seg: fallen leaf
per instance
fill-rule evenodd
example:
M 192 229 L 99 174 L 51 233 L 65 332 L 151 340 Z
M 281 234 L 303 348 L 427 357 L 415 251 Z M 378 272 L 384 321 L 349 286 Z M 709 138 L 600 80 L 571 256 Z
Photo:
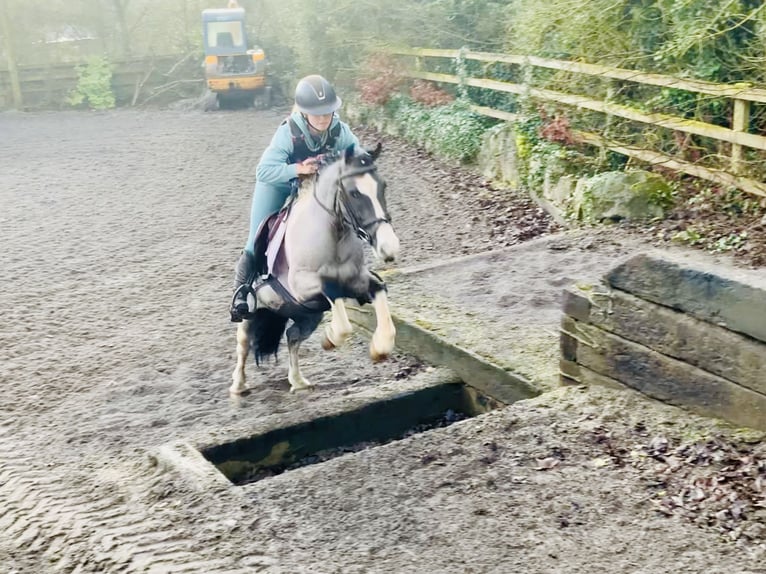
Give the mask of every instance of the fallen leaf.
M 537 459 L 538 465 L 534 470 L 548 470 L 556 467 L 560 463 L 559 459 L 552 457 L 542 459 Z
M 611 459 L 607 457 L 600 457 L 595 459 L 591 460 L 591 465 L 595 468 L 602 468 L 611 464 Z

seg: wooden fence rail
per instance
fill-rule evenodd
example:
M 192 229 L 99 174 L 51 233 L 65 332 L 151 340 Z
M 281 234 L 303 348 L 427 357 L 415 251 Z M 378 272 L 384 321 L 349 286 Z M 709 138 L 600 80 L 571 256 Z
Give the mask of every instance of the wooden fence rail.
M 748 132 L 751 102 L 766 103 L 766 89 L 754 88 L 746 84 L 725 85 L 597 65 L 527 56 L 457 50 L 403 48 L 391 50 L 392 55 L 415 58 L 404 74 L 412 78 L 467 86 L 519 95 L 542 101 L 554 102 L 675 131 L 706 137 L 731 144 L 730 166 L 728 170 L 707 167 L 663 154 L 659 151 L 644 149 L 607 139 L 598 134 L 576 131 L 572 134 L 578 141 L 603 148 L 656 165 L 660 165 L 717 183 L 738 188 L 748 193 L 766 198 L 766 184 L 742 176 L 744 147 L 766 152 L 766 137 Z M 666 87 L 733 100 L 733 120 L 730 128 L 666 114 L 652 113 L 592 97 L 537 88 L 524 83 L 517 83 L 425 71 L 425 58 L 437 58 L 453 60 L 470 60 L 488 63 L 501 63 L 566 71 L 596 77 L 662 87 Z M 519 119 L 515 114 L 487 107 L 473 106 L 473 110 L 480 114 L 509 121 Z
M 112 62 L 112 76 L 111 85 L 118 105 L 129 105 L 139 103 L 153 97 L 166 86 L 176 87 L 182 89 L 185 85 L 194 86 L 199 91 L 203 85 L 202 71 L 199 62 L 194 59 L 193 54 L 173 54 L 160 56 L 139 58 Z M 78 84 L 77 63 L 62 63 L 43 66 L 19 66 L 18 70 L 23 108 L 27 110 L 44 109 L 61 109 L 69 107 L 66 101 L 67 97 Z M 10 108 L 13 104 L 12 83 L 9 71 L 5 69 L 0 69 L 0 110 Z

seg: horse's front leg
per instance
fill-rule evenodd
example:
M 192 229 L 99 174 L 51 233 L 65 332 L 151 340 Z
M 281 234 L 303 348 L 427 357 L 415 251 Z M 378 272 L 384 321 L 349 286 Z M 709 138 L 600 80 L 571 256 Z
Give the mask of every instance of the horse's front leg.
M 327 350 L 339 347 L 346 342 L 352 332 L 352 326 L 349 320 L 343 299 L 338 299 L 331 302 L 331 321 L 325 330 L 325 337 L 322 343 L 322 347 Z
M 250 347 L 248 331 L 249 321 L 244 320 L 238 325 L 236 338 L 237 340 L 237 363 L 232 375 L 232 384 L 229 389 L 229 393 L 237 395 L 241 394 L 247 389 L 246 382 L 245 367 Z
M 373 305 L 376 316 L 376 328 L 373 334 L 370 346 L 370 356 L 374 362 L 380 361 L 386 359 L 392 352 L 394 347 L 396 331 L 390 312 L 385 285 L 374 280 L 371 281 L 371 294 L 373 294 Z
M 322 280 L 317 272 L 313 270 L 291 269 L 288 272 L 287 282 L 289 288 L 298 301 L 308 301 L 322 292 Z
M 305 315 L 301 317 L 293 319 L 293 325 L 287 329 L 286 334 L 288 346 L 289 361 L 288 368 L 288 380 L 291 386 L 290 392 L 293 393 L 297 391 L 313 389 L 314 385 L 307 380 L 300 371 L 299 362 L 299 350 L 302 342 L 306 340 L 314 331 L 321 321 L 324 314 L 320 312 Z

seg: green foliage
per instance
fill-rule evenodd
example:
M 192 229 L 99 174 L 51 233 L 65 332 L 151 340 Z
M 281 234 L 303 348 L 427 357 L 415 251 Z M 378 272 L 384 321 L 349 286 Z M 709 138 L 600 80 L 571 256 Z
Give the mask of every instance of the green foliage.
M 660 71 L 664 73 L 721 82 L 763 79 L 765 72 L 766 47 L 762 40 L 766 25 L 766 11 L 762 0 L 633 0 L 593 0 L 587 3 L 576 0 L 552 0 L 542 3 L 537 0 L 516 0 L 511 3 L 506 48 L 511 52 L 605 64 L 636 69 Z
M 529 112 L 513 123 L 517 156 L 519 160 L 517 167 L 525 186 L 530 189 L 542 189 L 547 169 L 553 169 L 562 175 L 566 174 L 570 175 L 581 176 L 591 175 L 597 171 L 598 157 L 589 157 L 576 148 L 550 139 L 551 131 L 547 129 L 555 122 L 545 123 L 543 118 L 544 112 Z
M 672 240 L 681 243 L 687 244 L 693 246 L 699 245 L 704 246 L 706 250 L 712 253 L 720 253 L 739 250 L 748 242 L 748 231 L 734 232 L 715 238 L 706 237 L 703 232 L 692 225 L 680 231 L 673 235 Z
M 678 232 L 672 236 L 672 240 L 680 243 L 684 243 L 692 246 L 704 243 L 705 239 L 702 233 L 693 226 L 690 226 L 685 229 Z
M 465 162 L 474 160 L 480 148 L 482 136 L 491 123 L 483 117 L 472 112 L 466 102 L 457 100 L 448 105 L 432 109 L 430 116 L 431 127 L 430 131 L 432 147 L 442 156 Z
M 479 150 L 483 135 L 493 122 L 472 112 L 468 104 L 460 100 L 456 100 L 446 105 L 433 107 L 413 100 L 409 95 L 398 94 L 389 98 L 383 109 L 387 118 L 396 123 L 400 135 L 411 142 L 424 147 L 428 150 L 444 158 L 466 163 L 474 160 Z
M 711 251 L 716 253 L 736 250 L 742 247 L 746 242 L 748 238 L 748 234 L 746 230 L 739 232 L 733 232 L 725 236 L 719 238 L 711 245 Z
M 649 198 L 649 202 L 660 207 L 664 210 L 668 210 L 675 206 L 677 199 L 677 190 L 675 186 L 671 185 L 665 186 L 656 186 L 652 188 Z
M 588 2 L 577 0 L 551 0 L 547 2 L 540 2 L 536 0 L 516 0 L 510 4 L 510 11 L 506 47 L 511 52 L 563 59 L 586 60 L 598 53 L 605 64 L 604 55 L 608 58 L 617 54 L 625 54 L 628 50 L 629 37 L 620 32 L 617 28 L 623 17 L 623 2 L 615 2 L 611 0 L 592 0 Z
M 255 22 L 255 35 L 262 46 L 272 48 L 271 62 L 277 69 L 288 69 L 279 57 L 283 53 L 272 49 L 277 44 L 282 44 L 294 54 L 294 62 L 290 63 L 295 76 L 311 73 L 321 73 L 334 80 L 341 71 L 364 71 L 363 65 L 369 55 L 378 53 L 387 46 L 400 45 L 452 48 L 462 46 L 485 51 L 501 50 L 504 42 L 507 2 L 492 0 L 390 0 L 386 2 L 361 2 L 351 0 L 239 0 L 247 11 L 249 21 Z
M 528 179 L 530 174 L 529 169 L 530 160 L 536 152 L 541 151 L 539 147 L 541 143 L 539 132 L 542 125 L 542 118 L 538 115 L 528 115 L 514 123 L 515 140 L 516 150 L 520 160 L 519 165 L 519 170 L 523 179 Z
M 453 48 L 464 46 L 472 50 L 520 53 L 686 75 L 716 81 L 753 81 L 761 84 L 766 78 L 766 9 L 762 0 L 578 0 L 389 0 L 380 3 L 348 0 L 239 0 L 247 15 L 250 42 L 267 49 L 267 56 L 280 74 L 295 76 L 317 71 L 333 78 L 339 70 L 352 71 L 370 54 L 390 45 Z M 46 37 L 71 27 L 89 33 L 98 40 L 83 42 L 77 49 L 105 51 L 112 57 L 124 55 L 126 48 L 136 57 L 187 51 L 200 44 L 200 9 L 226 7 L 226 0 L 156 2 L 151 0 L 84 0 L 74 3 L 61 0 L 9 1 L 10 18 L 19 28 L 14 40 L 19 54 L 28 54 L 46 45 Z M 513 65 L 470 63 L 487 67 L 488 78 L 512 74 Z M 470 89 L 471 97 L 490 92 Z M 50 44 L 52 50 L 63 50 L 62 44 Z
M 605 169 L 608 171 L 619 171 L 624 170 L 628 162 L 628 156 L 614 152 L 610 150 L 606 150 L 603 164 Z
M 684 2 L 661 0 L 657 2 L 662 29 L 667 30 L 664 42 L 653 52 L 652 58 L 663 69 L 672 72 L 690 73 L 694 77 L 715 81 L 729 82 L 744 79 L 753 71 L 752 62 L 747 62 L 747 57 L 759 53 L 763 56 L 763 46 L 757 47 L 756 42 L 758 26 L 758 14 L 763 8 L 762 0 L 730 0 L 724 3 L 717 0 L 688 0 Z
M 67 103 L 73 106 L 78 106 L 85 104 L 92 109 L 101 110 L 115 107 L 115 98 L 111 87 L 112 69 L 110 64 L 106 58 L 91 58 L 86 65 L 77 67 L 78 81 L 76 88 L 69 95 Z
M 712 253 L 746 250 L 751 236 L 749 231 L 752 221 L 762 219 L 764 211 L 758 199 L 734 188 L 722 188 L 709 184 L 696 182 L 685 191 L 693 193 L 686 199 L 685 209 L 694 215 L 692 222 L 670 236 L 673 241 L 701 247 Z M 716 220 L 723 213 L 728 220 L 741 222 L 734 231 L 729 225 L 723 228 L 716 224 Z

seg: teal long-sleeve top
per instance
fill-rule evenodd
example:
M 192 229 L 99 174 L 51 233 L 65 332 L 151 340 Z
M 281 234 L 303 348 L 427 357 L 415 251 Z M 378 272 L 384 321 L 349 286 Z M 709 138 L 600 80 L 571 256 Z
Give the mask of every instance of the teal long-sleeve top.
M 245 247 L 246 251 L 252 252 L 256 234 L 261 222 L 269 215 L 279 210 L 289 195 L 291 188 L 290 181 L 298 176 L 296 164 L 290 162 L 290 157 L 293 152 L 293 140 L 289 122 L 283 122 L 277 129 L 269 145 L 263 153 L 256 169 L 256 182 L 252 199 L 249 236 Z M 307 123 L 300 112 L 293 112 L 290 116 L 302 132 L 309 150 L 318 154 L 326 142 L 329 132 L 340 124 L 340 130 L 332 148 L 327 151 L 341 151 L 352 145 L 359 149 L 359 142 L 348 126 L 335 113 L 329 129 L 324 132 L 321 139 L 315 139 L 311 134 Z

